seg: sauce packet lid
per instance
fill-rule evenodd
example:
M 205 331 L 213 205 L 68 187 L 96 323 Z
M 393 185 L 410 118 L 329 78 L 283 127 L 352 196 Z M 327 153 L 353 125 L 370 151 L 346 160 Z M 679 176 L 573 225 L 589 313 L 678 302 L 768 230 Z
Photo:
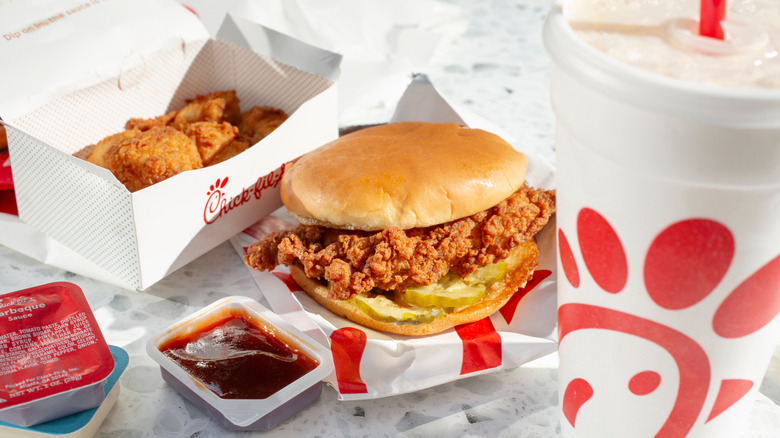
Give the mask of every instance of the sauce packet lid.
M 83 293 L 77 285 L 66 282 L 58 282 L 0 295 L 0 421 L 27 426 L 35 424 L 99 405 L 102 400 L 102 385 L 94 390 L 89 388 L 105 381 L 115 367 L 115 362 Z M 100 393 L 100 397 L 87 396 L 93 400 L 79 403 L 79 390 Z

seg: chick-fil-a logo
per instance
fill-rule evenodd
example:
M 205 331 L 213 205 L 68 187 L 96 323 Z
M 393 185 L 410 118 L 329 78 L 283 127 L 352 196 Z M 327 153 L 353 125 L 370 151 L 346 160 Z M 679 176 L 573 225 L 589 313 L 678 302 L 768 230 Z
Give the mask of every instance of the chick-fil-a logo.
M 224 190 L 228 182 L 229 178 L 217 179 L 215 183 L 210 186 L 207 194 L 207 198 L 203 213 L 203 219 L 206 224 L 211 224 L 231 211 L 249 202 L 253 199 L 260 199 L 266 189 L 278 187 L 286 165 L 282 164 L 280 168 L 264 176 L 258 178 L 254 185 L 247 188 L 243 188 L 241 193 L 231 198 L 228 197 Z

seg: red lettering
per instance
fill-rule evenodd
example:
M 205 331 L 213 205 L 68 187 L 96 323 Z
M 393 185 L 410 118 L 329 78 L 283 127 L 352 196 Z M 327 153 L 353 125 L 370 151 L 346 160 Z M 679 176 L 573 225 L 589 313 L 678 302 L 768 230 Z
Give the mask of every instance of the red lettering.
M 206 224 L 210 224 L 217 220 L 221 215 L 221 211 L 226 202 L 224 198 L 224 193 L 219 190 L 215 190 L 210 194 L 205 206 L 203 219 Z
M 269 188 L 274 188 L 278 186 L 284 173 L 285 166 L 284 162 L 277 171 L 274 171 L 263 177 L 259 177 L 254 187 L 254 197 L 257 199 L 261 199 L 263 191 Z
M 279 169 L 257 179 L 253 187 L 249 189 L 243 188 L 240 194 L 228 200 L 221 188 L 221 187 L 216 188 L 212 187 L 206 202 L 203 215 L 203 219 L 206 224 L 214 223 L 218 219 L 224 214 L 228 214 L 232 210 L 252 200 L 252 198 L 259 199 L 262 197 L 262 192 L 269 188 L 274 188 L 279 186 L 284 171 L 285 165 L 283 164 Z

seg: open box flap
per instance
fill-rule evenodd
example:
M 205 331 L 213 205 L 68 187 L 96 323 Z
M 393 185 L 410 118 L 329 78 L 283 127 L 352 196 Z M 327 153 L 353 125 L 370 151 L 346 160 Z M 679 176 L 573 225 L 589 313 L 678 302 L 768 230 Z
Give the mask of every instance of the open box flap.
M 171 0 L 117 0 L 105 1 L 61 0 L 56 2 L 44 1 L 5 2 L 0 7 L 0 50 L 3 54 L 3 67 L 0 71 L 0 83 L 15 84 L 11 87 L 0 87 L 1 112 L 5 121 L 12 121 L 38 107 L 74 90 L 81 89 L 117 76 L 122 71 L 144 63 L 146 56 L 163 48 L 179 46 L 184 51 L 189 42 L 208 39 L 209 35 L 198 18 L 180 4 Z
M 341 55 L 310 45 L 269 28 L 239 17 L 227 14 L 216 37 L 229 41 L 258 53 L 272 58 L 286 64 L 315 75 L 320 76 L 335 82 L 340 74 Z

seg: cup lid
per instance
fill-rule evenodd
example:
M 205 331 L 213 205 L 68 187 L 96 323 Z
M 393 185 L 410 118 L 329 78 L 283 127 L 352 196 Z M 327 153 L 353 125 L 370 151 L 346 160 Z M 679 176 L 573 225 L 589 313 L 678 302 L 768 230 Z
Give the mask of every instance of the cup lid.
M 780 90 L 761 88 L 729 88 L 678 79 L 647 71 L 612 58 L 593 47 L 580 38 L 566 20 L 565 14 L 566 0 L 556 0 L 544 24 L 543 31 L 543 43 L 555 66 L 577 80 L 618 100 L 653 111 L 701 123 L 722 126 L 752 128 L 780 128 Z

